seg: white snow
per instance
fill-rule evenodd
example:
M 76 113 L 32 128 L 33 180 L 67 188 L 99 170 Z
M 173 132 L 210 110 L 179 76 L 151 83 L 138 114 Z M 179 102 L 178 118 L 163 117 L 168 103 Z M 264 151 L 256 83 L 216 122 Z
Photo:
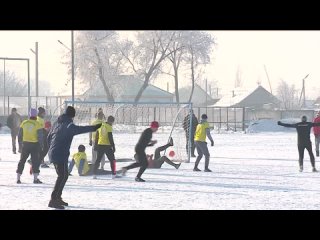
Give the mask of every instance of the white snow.
M 305 154 L 305 169 L 303 173 L 298 172 L 296 137 L 296 132 L 285 132 L 241 133 L 235 132 L 231 133 L 212 134 L 216 145 L 209 148 L 211 153 L 210 168 L 214 171 L 210 173 L 192 171 L 194 159 L 192 157 L 192 163 L 182 163 L 180 169 L 176 170 L 165 163 L 162 169 L 147 169 L 143 176 L 145 183 L 140 183 L 133 181 L 138 169 L 129 170 L 126 177 L 113 179 L 108 176 L 102 176 L 95 180 L 90 177 L 79 177 L 74 169 L 73 175 L 69 178 L 63 193 L 63 199 L 72 206 L 66 209 L 110 210 L 136 209 L 320 209 L 320 183 L 320 173 L 312 173 L 308 153 Z M 21 179 L 24 184 L 16 185 L 16 168 L 20 156 L 11 154 L 11 139 L 9 134 L 0 134 L 0 155 L 1 159 L 0 164 L 0 209 L 51 209 L 47 206 L 56 178 L 56 174 L 52 165 L 47 169 L 41 169 L 40 178 L 45 184 L 40 185 L 32 183 L 33 178 L 29 174 L 29 167 L 27 163 Z M 114 137 L 117 144 L 124 144 L 129 145 L 124 152 L 116 152 L 116 157 L 120 155 L 130 157 L 139 134 L 124 135 L 115 133 Z M 158 144 L 165 143 L 168 137 L 165 133 L 154 134 L 154 139 L 158 139 Z M 117 163 L 118 170 L 129 163 Z M 74 141 L 72 153 L 76 149 L 78 141 Z M 200 164 L 200 169 L 204 169 L 204 159 Z M 87 152 L 91 152 L 91 148 L 87 147 Z M 109 162 L 104 168 L 109 169 Z M 315 158 L 318 166 L 319 158 Z

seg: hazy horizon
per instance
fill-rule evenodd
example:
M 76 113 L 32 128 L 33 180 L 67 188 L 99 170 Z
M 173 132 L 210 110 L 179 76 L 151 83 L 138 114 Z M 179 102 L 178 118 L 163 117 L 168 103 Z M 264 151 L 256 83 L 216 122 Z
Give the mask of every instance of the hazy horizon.
M 241 69 L 243 80 L 243 88 L 252 88 L 257 86 L 257 81 L 260 81 L 262 86 L 270 90 L 265 71 L 264 64 L 267 68 L 273 92 L 275 94 L 280 78 L 295 85 L 297 90 L 301 90 L 302 80 L 308 73 L 310 75 L 306 80 L 306 95 L 308 99 L 318 97 L 319 88 L 318 81 L 320 77 L 320 31 L 208 31 L 216 38 L 217 44 L 214 48 L 211 64 L 206 67 L 208 73 L 204 76 L 210 81 L 213 80 L 217 81 L 222 93 L 231 92 L 234 87 L 235 76 L 238 68 Z M 35 55 L 29 50 L 35 48 L 35 42 L 39 43 L 39 80 L 50 81 L 52 89 L 55 94 L 67 93 L 71 94 L 71 84 L 65 85 L 67 80 L 71 78 L 68 74 L 67 69 L 67 65 L 62 63 L 68 59 L 61 59 L 68 51 L 65 47 L 58 43 L 58 40 L 62 41 L 66 46 L 71 47 L 71 36 L 70 31 L 0 31 L 0 57 L 19 57 L 30 58 L 30 74 L 32 81 L 32 88 L 34 88 L 35 68 L 34 64 Z M 21 62 L 14 62 L 6 61 L 6 70 L 14 72 L 18 76 L 26 80 L 26 66 Z M 168 77 L 165 81 L 157 81 L 153 84 L 166 90 L 167 82 L 169 82 L 170 91 L 173 91 L 173 82 L 172 77 Z M 75 80 L 76 94 L 80 90 L 77 81 L 77 76 L 75 76 Z M 120 31 L 124 34 L 134 31 Z M 40 85 L 39 88 L 41 96 L 41 88 L 46 87 Z M 3 72 L 2 65 L 0 62 L 0 68 Z M 185 82 L 181 85 L 189 84 Z

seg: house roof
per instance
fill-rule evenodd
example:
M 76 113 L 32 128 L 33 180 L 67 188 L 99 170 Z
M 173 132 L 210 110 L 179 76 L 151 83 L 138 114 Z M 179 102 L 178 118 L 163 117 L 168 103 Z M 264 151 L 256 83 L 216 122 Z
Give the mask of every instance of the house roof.
M 120 97 L 120 98 L 131 97 L 135 97 L 140 89 L 144 82 L 144 81 L 138 79 L 131 75 L 121 75 L 119 81 L 121 81 L 120 85 L 123 92 L 122 93 Z M 142 94 L 142 98 L 145 97 L 153 97 L 153 98 L 157 97 L 162 98 L 164 97 L 169 98 L 173 98 L 173 94 L 157 87 L 153 85 L 149 84 Z M 88 97 L 92 96 L 99 97 L 104 97 L 107 95 L 106 94 L 103 87 L 101 82 L 99 82 L 92 87 L 85 91 L 83 95 L 87 96 Z
M 214 106 L 225 107 L 251 107 L 258 106 L 271 103 L 274 104 L 278 104 L 280 101 L 273 95 L 264 88 L 262 86 L 258 86 L 258 87 L 249 91 L 242 91 L 242 93 L 236 93 L 234 97 L 232 94 L 227 95 L 221 98 L 218 102 L 214 104 Z
M 191 101 L 194 104 L 205 104 L 206 102 L 206 95 L 208 103 L 216 101 L 208 94 L 207 94 L 205 90 L 201 88 L 198 84 L 195 84 L 193 95 Z M 187 86 L 189 87 L 180 88 L 179 91 L 179 97 L 180 102 L 188 102 L 191 92 L 191 86 Z

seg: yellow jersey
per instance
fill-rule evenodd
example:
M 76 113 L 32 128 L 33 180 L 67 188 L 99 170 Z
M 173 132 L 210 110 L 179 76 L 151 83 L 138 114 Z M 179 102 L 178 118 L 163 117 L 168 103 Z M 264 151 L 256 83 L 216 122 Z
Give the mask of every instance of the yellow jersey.
M 84 160 L 84 164 L 83 168 L 82 173 L 84 176 L 88 171 L 89 173 L 90 168 L 87 161 L 87 156 L 85 152 L 78 152 L 74 154 L 73 155 L 73 159 L 75 162 L 76 167 L 79 169 L 80 164 L 80 160 Z
M 45 123 L 44 119 L 38 116 L 37 115 L 37 120 L 40 124 L 41 128 L 44 128 L 45 127 Z
M 23 130 L 23 142 L 28 142 L 37 143 L 38 141 L 38 130 L 42 128 L 40 124 L 37 120 L 28 119 L 23 121 L 20 126 Z
M 194 139 L 196 141 L 205 142 L 206 138 L 206 129 L 209 128 L 209 123 L 207 122 L 202 122 L 204 123 L 199 123 L 197 126 Z
M 103 120 L 97 119 L 93 121 L 92 121 L 91 125 L 95 125 L 105 122 Z M 92 141 L 95 142 L 96 132 L 92 132 Z
M 108 135 L 111 131 L 112 133 L 112 126 L 110 124 L 103 122 L 101 128 L 100 128 L 97 130 L 99 134 L 98 143 L 98 145 L 111 145 L 110 142 L 109 135 Z

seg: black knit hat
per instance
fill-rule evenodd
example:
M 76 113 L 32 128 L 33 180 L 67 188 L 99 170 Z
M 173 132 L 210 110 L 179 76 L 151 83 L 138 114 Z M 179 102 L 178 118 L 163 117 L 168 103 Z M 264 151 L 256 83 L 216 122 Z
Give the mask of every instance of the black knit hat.
M 86 148 L 85 147 L 85 146 L 81 144 L 81 145 L 78 146 L 78 151 L 80 152 L 84 152 Z
M 76 117 L 75 116 L 75 112 L 76 112 L 74 108 L 75 107 L 69 106 L 68 106 L 65 112 L 66 115 L 72 118 Z
M 38 114 L 40 114 L 45 113 L 45 109 L 43 107 L 39 107 L 38 110 Z
M 201 117 L 201 119 L 207 119 L 208 118 L 206 114 L 202 114 Z

